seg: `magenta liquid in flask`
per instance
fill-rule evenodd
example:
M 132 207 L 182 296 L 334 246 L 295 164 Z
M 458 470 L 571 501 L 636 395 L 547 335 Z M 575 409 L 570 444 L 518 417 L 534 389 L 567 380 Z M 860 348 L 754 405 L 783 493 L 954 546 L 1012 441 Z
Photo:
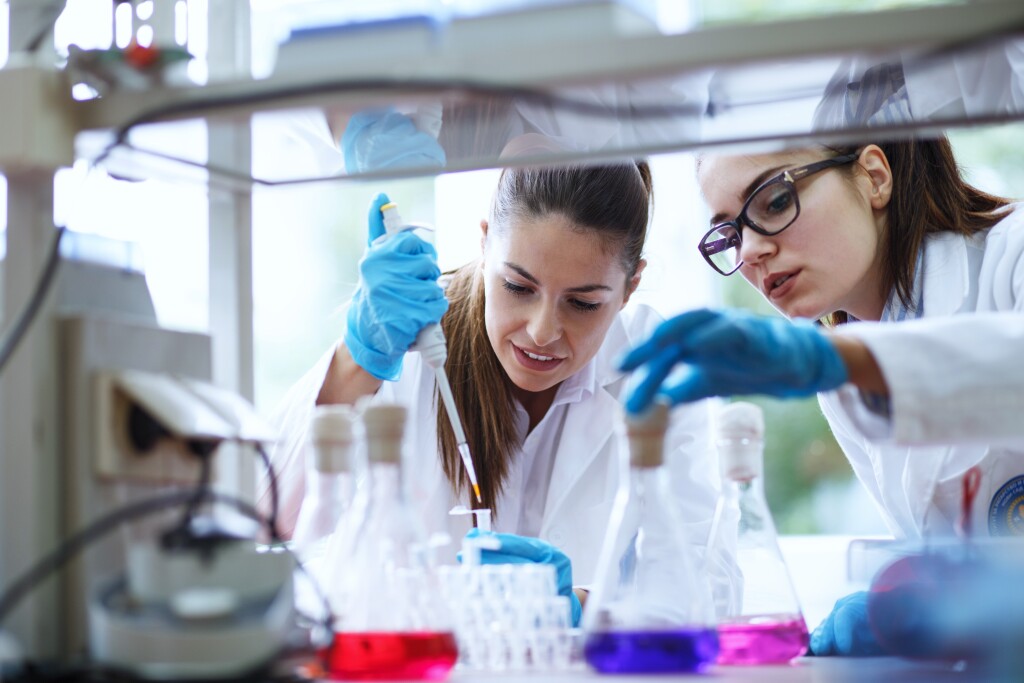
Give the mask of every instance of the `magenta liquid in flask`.
M 761 409 L 752 403 L 736 402 L 723 407 L 718 416 L 716 434 L 723 484 L 722 504 L 739 510 L 737 537 L 736 560 L 743 577 L 742 598 L 718 624 L 720 646 L 719 665 L 757 665 L 785 663 L 806 653 L 809 641 L 807 628 L 785 563 L 778 545 L 776 530 L 764 495 L 762 474 L 763 468 L 764 423 Z

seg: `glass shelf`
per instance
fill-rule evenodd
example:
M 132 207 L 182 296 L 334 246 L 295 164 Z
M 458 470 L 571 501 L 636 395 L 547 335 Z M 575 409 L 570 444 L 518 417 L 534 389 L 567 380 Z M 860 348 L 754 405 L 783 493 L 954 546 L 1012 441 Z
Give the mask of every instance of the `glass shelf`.
M 848 142 L 883 137 L 930 134 L 950 128 L 1024 120 L 1024 2 L 987 0 L 971 3 L 756 24 L 710 27 L 672 36 L 606 27 L 605 33 L 568 35 L 563 42 L 496 39 L 494 46 L 481 43 L 482 33 L 433 28 L 428 41 L 415 22 L 352 38 L 352 31 L 326 32 L 281 46 L 276 69 L 268 78 L 187 88 L 164 88 L 142 94 L 122 92 L 78 104 L 83 127 L 114 132 L 84 136 L 82 157 L 101 160 L 113 173 L 130 177 L 170 173 L 230 184 L 284 185 L 350 177 L 412 176 L 493 167 L 641 156 L 661 152 L 728 147 L 765 150 L 814 141 Z M 314 156 L 313 173 L 298 175 L 270 161 L 247 168 L 228 168 L 140 142 L 139 129 L 179 119 L 246 121 L 253 117 L 253 150 L 281 150 L 284 138 Z M 376 41 L 377 52 L 365 53 L 366 41 Z

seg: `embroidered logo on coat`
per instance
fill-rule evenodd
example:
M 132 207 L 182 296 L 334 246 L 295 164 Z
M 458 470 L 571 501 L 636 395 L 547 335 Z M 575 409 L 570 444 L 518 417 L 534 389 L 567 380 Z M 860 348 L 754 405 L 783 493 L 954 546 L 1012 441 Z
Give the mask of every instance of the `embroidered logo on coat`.
M 1008 480 L 993 497 L 988 511 L 988 527 L 991 535 L 1024 535 L 1024 475 Z

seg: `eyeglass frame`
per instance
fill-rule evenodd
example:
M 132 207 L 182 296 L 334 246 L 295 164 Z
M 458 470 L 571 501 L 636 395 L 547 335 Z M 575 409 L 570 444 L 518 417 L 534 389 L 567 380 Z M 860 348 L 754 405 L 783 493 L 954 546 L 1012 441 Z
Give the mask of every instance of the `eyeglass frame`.
M 745 226 L 764 236 L 778 235 L 792 225 L 799 218 L 801 207 L 795 182 L 817 173 L 856 161 L 860 156 L 861 149 L 847 154 L 840 155 L 795 168 L 786 170 L 764 181 L 751 192 L 735 219 L 714 224 L 703 236 L 698 244 L 698 249 L 705 260 L 715 271 L 724 276 L 732 275 L 745 264 L 741 259 L 731 271 L 724 272 L 714 263 L 703 247 L 709 236 L 727 226 L 732 226 L 736 231 L 740 247 L 742 243 L 742 228 Z M 788 185 L 794 199 L 795 213 L 792 219 L 779 230 L 769 231 L 751 220 L 747 215 L 747 210 L 754 197 L 765 188 L 776 183 L 784 183 Z

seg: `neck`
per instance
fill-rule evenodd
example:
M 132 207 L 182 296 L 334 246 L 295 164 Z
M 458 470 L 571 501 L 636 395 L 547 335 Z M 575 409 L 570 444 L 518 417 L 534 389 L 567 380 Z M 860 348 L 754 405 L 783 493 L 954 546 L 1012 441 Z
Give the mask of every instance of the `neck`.
M 513 396 L 525 409 L 529 418 L 528 434 L 541 421 L 551 407 L 554 398 L 560 385 L 560 383 L 540 392 L 532 392 L 526 391 L 516 386 L 512 387 Z

